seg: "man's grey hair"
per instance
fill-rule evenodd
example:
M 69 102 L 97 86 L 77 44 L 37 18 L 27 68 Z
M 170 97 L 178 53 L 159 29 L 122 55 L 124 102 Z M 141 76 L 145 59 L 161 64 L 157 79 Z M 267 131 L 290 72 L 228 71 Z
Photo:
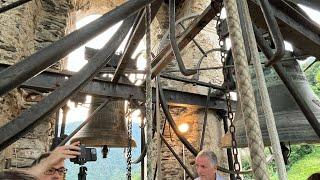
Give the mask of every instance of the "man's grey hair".
M 212 164 L 213 165 L 217 165 L 217 163 L 218 163 L 216 154 L 212 151 L 210 150 L 203 150 L 198 153 L 196 158 L 201 157 L 207 157 L 210 161 Z

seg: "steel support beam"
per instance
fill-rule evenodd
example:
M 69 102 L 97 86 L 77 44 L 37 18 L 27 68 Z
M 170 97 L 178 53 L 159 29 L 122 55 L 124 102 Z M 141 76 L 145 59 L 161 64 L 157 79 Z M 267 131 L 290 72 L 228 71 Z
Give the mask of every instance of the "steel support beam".
M 134 22 L 136 15 L 130 15 L 122 24 L 117 31 L 112 37 L 108 43 L 94 56 L 92 60 L 85 65 L 78 73 L 69 78 L 67 82 L 61 85 L 61 86 L 39 102 L 28 109 L 22 112 L 18 117 L 6 124 L 0 128 L 0 151 L 7 147 L 13 143 L 22 136 L 28 132 L 38 124 L 59 108 L 63 106 L 71 96 L 75 94 L 89 82 L 98 73 L 100 69 L 104 67 L 108 62 L 109 57 L 113 55 L 113 54 L 120 45 L 129 31 Z
M 287 0 L 297 4 L 301 4 L 305 6 L 309 6 L 307 7 L 311 8 L 315 9 L 319 11 L 320 9 L 320 1 L 318 0 Z
M 90 95 L 95 96 L 99 96 L 105 98 L 116 98 L 129 100 L 130 98 L 143 102 L 145 102 L 144 87 L 126 84 L 119 83 L 115 83 L 101 79 L 95 78 L 84 87 L 80 92 L 81 93 Z M 53 91 L 58 88 L 70 78 L 70 77 L 76 73 L 67 71 L 61 72 L 56 71 L 52 70 L 47 70 L 20 85 L 19 87 L 24 88 L 31 89 L 44 92 L 49 92 Z M 206 96 L 204 95 L 192 93 L 177 91 L 176 90 L 164 89 L 164 93 L 169 105 L 182 106 L 191 106 L 206 107 Z M 209 104 L 209 108 L 214 109 L 226 109 L 225 103 L 223 99 L 211 98 Z M 0 71 L 10 66 L 8 65 L 0 64 Z M 234 101 L 232 107 L 236 107 Z M 155 88 L 153 92 L 155 95 Z
M 85 59 L 89 61 L 93 58 L 93 57 L 99 50 L 100 49 L 89 48 L 91 47 L 85 47 Z M 116 54 L 114 54 L 111 58 L 111 59 L 107 65 L 107 67 L 117 67 L 121 54 L 120 55 Z M 130 59 L 126 61 L 128 61 L 127 68 L 130 69 L 136 69 L 136 61 L 134 59 L 130 58 Z
M 119 60 L 118 65 L 113 78 L 112 81 L 117 83 L 120 78 L 120 75 L 123 75 L 124 73 L 125 68 L 127 67 L 130 62 L 131 57 L 134 52 L 139 44 L 141 40 L 145 34 L 145 29 L 146 25 L 145 21 L 145 13 L 143 13 L 141 17 L 137 27 L 133 33 L 131 38 L 128 43 L 129 43 L 124 52 L 124 53 Z M 164 0 L 155 0 L 151 5 L 151 22 L 152 22 L 156 15 L 163 1 Z M 134 30 L 133 28 L 132 32 Z
M 23 82 L 34 76 L 49 67 L 53 64 L 57 62 L 75 49 L 79 47 L 85 43 L 89 40 L 113 25 L 123 19 L 131 15 L 142 8 L 146 5 L 153 2 L 155 0 L 137 0 L 133 1 L 128 1 L 116 8 L 103 15 L 103 16 L 85 26 L 80 29 L 73 32 L 59 40 L 53 43 L 47 47 L 42 49 L 30 56 L 20 61 L 9 68 L 5 70 L 0 72 L 0 96 L 5 94 L 19 85 Z
M 1 7 L 0 9 L 0 13 L 2 13 L 14 8 L 22 5 L 32 0 L 19 0 L 17 1 L 12 3 L 6 6 Z
M 297 55 L 313 55 L 320 59 L 320 51 L 315 51 L 315 49 L 319 49 L 320 45 L 320 30 L 319 26 L 308 17 L 301 13 L 289 4 L 283 1 L 275 0 L 270 0 L 271 8 L 274 14 L 277 19 L 280 29 L 284 39 L 292 44 L 296 48 L 300 50 L 302 54 Z M 251 16 L 252 20 L 258 27 L 266 29 L 268 28 L 263 20 L 263 16 L 261 11 L 256 0 L 248 1 Z
M 180 51 L 200 32 L 220 11 L 222 7 L 221 6 L 217 1 L 212 1 L 211 3 L 204 11 L 201 15 L 192 21 L 192 22 L 182 35 L 177 41 Z M 174 55 L 170 45 L 169 42 L 153 60 L 152 63 L 152 76 L 153 78 L 163 70 L 166 66 L 173 59 Z

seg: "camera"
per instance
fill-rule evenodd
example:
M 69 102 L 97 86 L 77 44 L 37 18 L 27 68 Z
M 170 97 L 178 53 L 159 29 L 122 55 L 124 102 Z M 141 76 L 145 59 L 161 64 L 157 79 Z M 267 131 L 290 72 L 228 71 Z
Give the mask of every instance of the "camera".
M 97 159 L 97 153 L 95 148 L 87 148 L 83 145 L 78 146 L 81 148 L 80 152 L 81 154 L 75 158 L 70 159 L 70 161 L 74 163 L 75 164 L 83 165 L 84 164 L 89 161 L 96 161 Z

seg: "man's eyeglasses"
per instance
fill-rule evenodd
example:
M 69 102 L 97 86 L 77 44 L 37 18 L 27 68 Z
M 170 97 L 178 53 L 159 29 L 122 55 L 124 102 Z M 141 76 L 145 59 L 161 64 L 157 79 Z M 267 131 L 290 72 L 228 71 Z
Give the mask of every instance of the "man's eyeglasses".
M 63 167 L 61 168 L 57 168 L 59 169 L 53 168 L 52 168 L 48 170 L 43 174 L 48 175 L 52 175 L 56 173 L 54 172 L 58 172 L 59 175 L 63 175 L 66 174 L 67 170 L 67 169 Z

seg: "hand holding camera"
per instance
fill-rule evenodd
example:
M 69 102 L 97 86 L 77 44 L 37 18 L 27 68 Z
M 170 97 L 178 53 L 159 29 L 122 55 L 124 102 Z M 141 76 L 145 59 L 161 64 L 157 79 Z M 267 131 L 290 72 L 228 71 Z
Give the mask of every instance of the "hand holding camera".
M 80 155 L 79 155 L 74 158 L 70 158 L 70 161 L 76 164 L 82 165 L 86 163 L 88 161 L 96 161 L 97 159 L 97 153 L 95 148 L 87 148 L 83 145 L 78 146 L 80 147 Z
M 58 147 L 53 150 L 50 155 L 47 159 L 48 164 L 51 166 L 52 166 L 59 163 L 60 162 L 65 160 L 66 159 L 70 159 L 75 158 L 81 154 L 80 151 L 81 150 L 79 146 L 80 144 L 80 142 L 78 141 L 69 145 L 61 146 Z

